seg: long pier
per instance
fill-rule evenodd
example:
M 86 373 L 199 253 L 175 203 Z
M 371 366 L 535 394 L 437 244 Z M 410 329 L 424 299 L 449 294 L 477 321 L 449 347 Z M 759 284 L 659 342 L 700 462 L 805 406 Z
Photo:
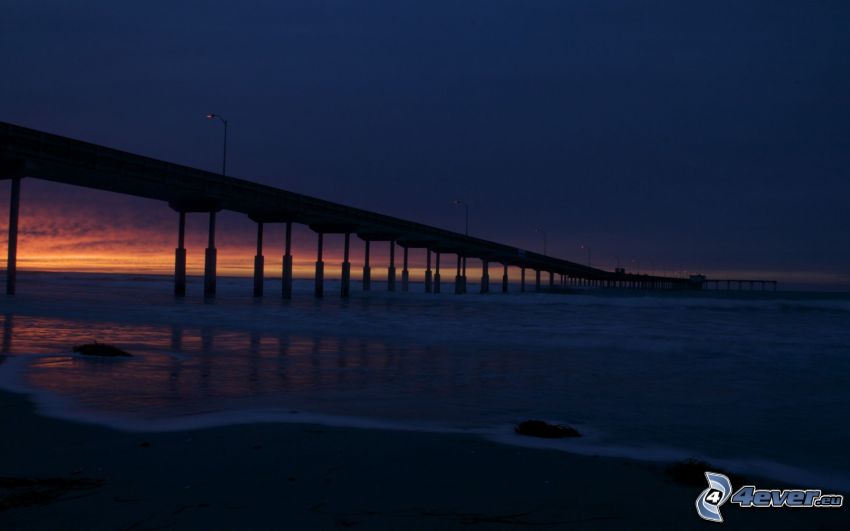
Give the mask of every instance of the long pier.
M 365 245 L 362 286 L 365 291 L 371 290 L 370 246 L 378 244 L 388 245 L 390 260 L 387 272 L 387 290 L 397 289 L 396 248 L 402 252 L 401 291 L 409 290 L 408 251 L 419 250 L 426 255 L 424 291 L 438 294 L 442 291 L 441 267 L 448 255 L 455 258 L 454 293 L 466 293 L 466 259 L 479 259 L 482 265 L 480 293 L 490 293 L 490 264 L 502 265 L 501 292 L 508 292 L 510 266 L 520 267 L 520 291 L 526 291 L 526 271 L 534 271 L 533 291 L 554 290 L 574 286 L 667 289 L 701 288 L 701 284 L 689 279 L 608 271 L 419 223 L 356 208 L 244 180 L 138 155 L 0 121 L 0 180 L 11 180 L 10 213 L 6 291 L 15 294 L 18 225 L 21 179 L 33 178 L 162 201 L 177 213 L 177 246 L 175 250 L 174 293 L 181 297 L 186 295 L 186 250 L 184 244 L 186 214 L 199 213 L 208 216 L 208 244 L 205 250 L 204 295 L 213 298 L 216 293 L 216 214 L 224 209 L 247 215 L 257 225 L 257 244 L 254 262 L 253 295 L 263 296 L 264 266 L 263 236 L 266 224 L 282 224 L 285 232 L 281 278 L 283 299 L 292 297 L 292 223 L 305 224 L 316 233 L 315 296 L 324 296 L 324 234 L 344 234 L 344 250 L 341 268 L 341 297 L 350 295 L 351 266 L 349 255 L 352 235 L 356 235 Z

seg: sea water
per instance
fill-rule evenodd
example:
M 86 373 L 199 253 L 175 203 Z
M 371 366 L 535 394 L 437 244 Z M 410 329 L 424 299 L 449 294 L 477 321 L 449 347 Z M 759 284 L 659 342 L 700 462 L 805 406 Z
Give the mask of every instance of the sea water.
M 755 473 L 807 487 L 850 489 L 850 295 L 838 293 L 580 291 L 556 294 L 519 292 L 463 295 L 423 293 L 423 285 L 412 283 L 409 293 L 389 293 L 379 282 L 366 294 L 354 283 L 350 300 L 339 299 L 337 282 L 327 281 L 323 300 L 312 297 L 312 281 L 296 281 L 293 301 L 280 299 L 280 281 L 267 281 L 264 299 L 250 297 L 251 279 L 221 278 L 216 300 L 204 301 L 200 279 L 190 279 L 188 297 L 175 300 L 170 278 L 149 276 L 23 273 L 15 297 L 0 297 L 0 388 L 30 394 L 42 414 L 129 430 L 173 430 L 254 422 L 314 422 L 357 427 L 470 433 L 503 443 L 545 447 L 586 454 L 666 461 L 696 456 L 739 472 Z M 532 418 L 574 425 L 584 434 L 580 439 L 549 441 L 525 438 L 512 433 L 515 423 Z M 71 353 L 73 345 L 93 341 L 112 343 L 134 354 L 125 359 L 92 359 Z

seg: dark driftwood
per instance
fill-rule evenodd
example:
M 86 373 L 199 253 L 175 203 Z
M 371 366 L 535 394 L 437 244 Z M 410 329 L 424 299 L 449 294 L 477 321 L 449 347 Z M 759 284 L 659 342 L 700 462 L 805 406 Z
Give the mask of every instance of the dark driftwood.
M 705 472 L 709 471 L 726 475 L 733 484 L 746 484 L 752 482 L 736 474 L 728 472 L 709 463 L 695 458 L 688 458 L 688 459 L 671 464 L 666 469 L 667 476 L 675 482 L 687 485 L 698 486 L 705 486 L 707 483 Z
M 115 346 L 103 343 L 93 342 L 95 343 L 91 343 L 73 346 L 73 352 L 88 356 L 115 357 L 129 357 L 131 354 Z
M 574 428 L 570 426 L 549 424 L 541 420 L 527 420 L 516 426 L 515 431 L 520 434 L 530 436 L 542 438 L 556 438 L 579 437 L 580 433 Z
M 103 481 L 98 479 L 78 478 L 48 478 L 38 479 L 32 478 L 0 477 L 0 511 L 31 506 L 48 504 L 73 491 L 95 489 L 102 485 Z

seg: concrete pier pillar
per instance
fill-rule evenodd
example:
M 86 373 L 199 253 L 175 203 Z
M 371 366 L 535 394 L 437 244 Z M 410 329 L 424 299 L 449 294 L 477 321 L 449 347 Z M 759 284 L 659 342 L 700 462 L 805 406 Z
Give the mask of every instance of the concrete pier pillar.
M 522 266 L 521 270 L 521 274 L 520 291 L 525 293 L 526 289 L 525 285 L 526 275 L 526 268 Z
M 254 278 L 253 297 L 262 297 L 264 289 L 264 267 L 263 244 L 263 232 L 264 224 L 261 222 L 257 222 L 257 249 L 254 261 Z
M 216 213 L 214 210 L 209 213 L 209 223 L 208 246 L 205 251 L 204 297 L 214 297 L 216 293 L 216 270 L 217 252 L 215 246 L 215 235 Z
M 403 247 L 403 259 L 402 282 L 402 291 L 407 293 L 408 289 L 409 280 L 408 261 L 408 247 Z
M 463 294 L 463 289 L 462 282 L 463 284 L 462 269 L 462 256 L 458 254 L 457 257 L 457 268 L 455 280 L 455 294 Z
M 462 270 L 461 275 L 462 279 L 461 286 L 461 292 L 466 294 L 467 290 L 467 278 L 466 271 L 467 257 L 463 255 L 462 262 Z
M 550 291 L 553 290 L 554 290 L 554 273 L 550 271 L 549 274 L 549 287 Z
M 388 280 L 387 287 L 388 291 L 393 292 L 395 291 L 396 283 L 395 253 L 395 244 L 394 240 L 389 242 L 390 257 L 390 261 L 388 269 Z
M 509 279 L 508 274 L 508 265 L 504 263 L 503 267 L 502 286 L 502 292 L 507 294 L 508 290 L 508 283 Z
M 282 299 L 291 299 L 292 295 L 292 285 L 293 263 L 291 253 L 291 233 L 292 223 L 287 221 L 285 232 L 285 250 L 282 265 Z
M 345 233 L 344 240 L 344 253 L 341 274 L 341 298 L 347 298 L 350 296 L 350 263 L 349 259 L 350 251 L 350 233 Z
M 362 284 L 363 291 L 370 291 L 371 287 L 371 279 L 370 256 L 370 240 L 365 240 L 364 261 Z
M 538 270 L 535 270 L 535 291 L 539 292 L 540 290 L 541 292 L 541 272 L 538 268 Z
M 318 231 L 317 260 L 315 266 L 315 280 L 314 293 L 315 297 L 319 298 L 323 297 L 323 286 L 324 288 L 323 279 L 324 268 L 323 257 L 323 233 Z
M 16 291 L 16 272 L 17 243 L 20 201 L 20 177 L 13 177 L 11 180 L 10 203 L 10 212 L 9 217 L 6 282 L 6 293 L 9 295 L 14 295 Z
M 178 297 L 183 297 L 186 293 L 186 260 L 185 237 L 185 222 L 186 216 L 184 211 L 179 212 L 178 239 L 178 244 L 175 252 L 174 294 Z
M 425 283 L 425 293 L 432 293 L 432 281 L 431 258 L 431 250 L 426 248 L 426 260 Z
M 480 293 L 489 293 L 489 262 L 486 260 L 482 260 L 482 275 L 480 289 Z
M 433 292 L 438 295 L 441 291 L 440 261 L 441 253 L 436 251 L 435 256 L 435 268 L 434 281 Z

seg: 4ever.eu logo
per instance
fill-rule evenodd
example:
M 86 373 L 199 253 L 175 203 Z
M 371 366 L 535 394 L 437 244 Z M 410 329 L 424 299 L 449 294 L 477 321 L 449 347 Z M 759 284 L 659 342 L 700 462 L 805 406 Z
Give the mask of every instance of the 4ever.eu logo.
M 732 485 L 728 477 L 722 474 L 711 472 L 704 472 L 709 486 L 698 497 L 696 501 L 696 507 L 698 515 L 705 520 L 721 523 L 723 518 L 720 512 L 721 507 L 726 501 L 744 508 L 792 507 L 813 508 L 840 508 L 843 504 L 843 496 L 838 494 L 824 494 L 818 489 L 758 489 L 752 485 L 745 485 L 733 493 Z

